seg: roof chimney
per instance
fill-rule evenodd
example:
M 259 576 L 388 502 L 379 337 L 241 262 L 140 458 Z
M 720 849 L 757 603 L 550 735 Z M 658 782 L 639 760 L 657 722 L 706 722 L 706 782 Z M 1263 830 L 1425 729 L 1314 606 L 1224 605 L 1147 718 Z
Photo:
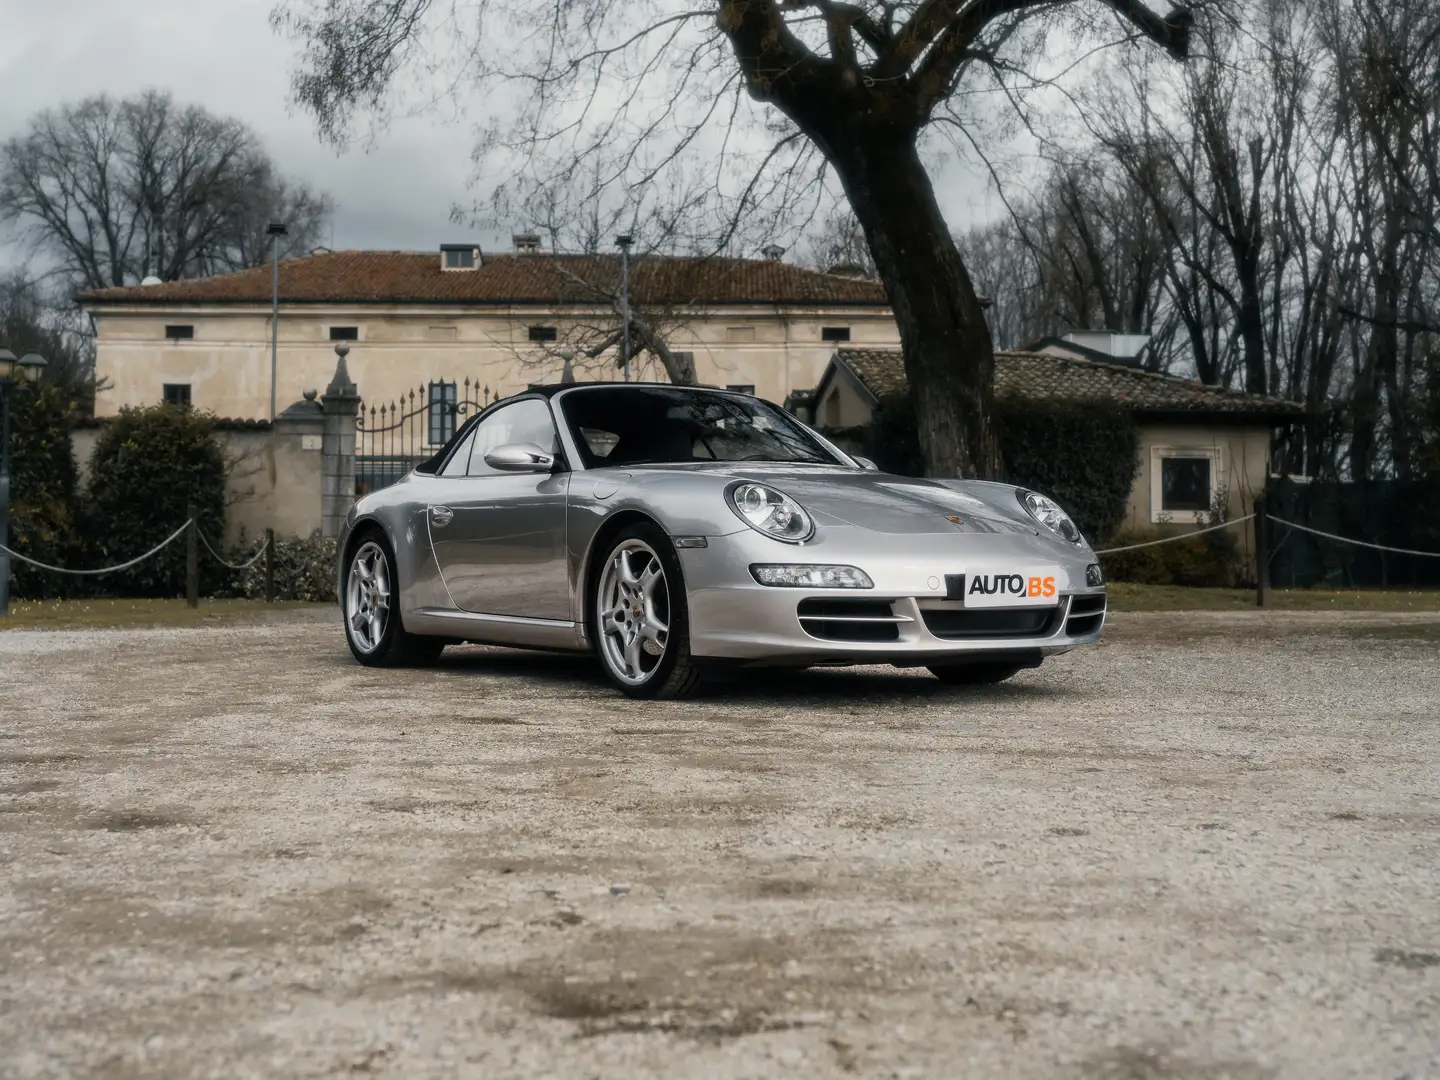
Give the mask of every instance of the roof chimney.
M 837 262 L 828 267 L 825 272 L 827 275 L 855 278 L 864 278 L 868 276 L 865 268 L 858 263 L 850 262 Z
M 765 259 L 769 261 L 779 261 L 785 253 L 786 249 L 780 246 L 771 244 L 764 247 L 761 252 Z
M 521 254 L 535 254 L 539 252 L 541 247 L 541 236 L 537 233 L 516 233 L 512 237 L 515 252 Z

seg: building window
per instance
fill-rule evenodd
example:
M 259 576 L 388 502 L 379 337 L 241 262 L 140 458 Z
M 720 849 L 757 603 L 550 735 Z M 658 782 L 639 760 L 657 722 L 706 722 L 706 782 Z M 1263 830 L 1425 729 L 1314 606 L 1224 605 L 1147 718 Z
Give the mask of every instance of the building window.
M 189 324 L 169 324 L 165 326 L 165 338 L 173 340 L 182 340 L 193 339 L 194 335 L 194 326 Z
M 329 339 L 332 341 L 358 341 L 358 327 L 354 326 L 331 326 L 329 329 Z
M 430 382 L 428 389 L 428 445 L 435 446 L 443 445 L 453 436 L 456 423 L 457 385 L 454 381 L 448 382 Z
M 553 326 L 530 326 L 528 329 L 528 339 L 532 342 L 552 342 L 557 340 L 558 334 L 557 328 Z
M 755 326 L 740 326 L 738 327 L 727 327 L 725 333 L 725 338 L 727 342 L 750 342 L 755 340 L 756 336 Z
M 476 262 L 476 251 L 472 246 L 442 246 L 442 267 L 446 270 L 470 270 L 475 268 Z
M 1167 448 L 1157 447 L 1152 449 L 1151 490 L 1151 520 L 1155 523 L 1170 521 L 1193 523 L 1208 517 L 1219 491 L 1219 449 L 1199 448 Z
M 822 327 L 822 340 L 828 342 L 849 342 L 851 339 L 851 331 L 849 327 L 835 327 Z
M 189 407 L 191 403 L 191 384 L 163 384 L 162 393 L 163 404 L 184 407 Z
M 753 396 L 755 392 L 755 388 L 753 384 L 731 384 L 726 386 L 727 390 Z

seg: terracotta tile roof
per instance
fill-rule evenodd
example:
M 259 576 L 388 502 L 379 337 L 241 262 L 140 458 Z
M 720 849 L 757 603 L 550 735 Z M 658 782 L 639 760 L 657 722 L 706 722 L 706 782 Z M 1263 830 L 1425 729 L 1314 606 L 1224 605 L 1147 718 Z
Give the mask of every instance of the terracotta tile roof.
M 280 262 L 280 299 L 286 303 L 556 304 L 593 302 L 604 293 L 618 293 L 620 280 L 619 255 L 487 254 L 475 270 L 442 270 L 440 252 L 338 251 L 285 260 Z M 687 304 L 887 305 L 882 287 L 876 282 L 818 272 L 780 261 L 642 255 L 631 258 L 631 294 L 639 304 Z M 78 297 L 86 305 L 124 304 L 271 303 L 273 269 L 268 265 L 202 279 L 90 291 Z
M 1109 400 L 1123 403 L 1137 412 L 1261 415 L 1278 418 L 1303 415 L 1303 407 L 1294 402 L 1206 385 L 1185 378 L 1148 372 L 1134 367 L 1042 353 L 996 351 L 995 388 L 997 396 L 1076 400 Z M 907 384 L 901 353 L 897 350 L 842 349 L 836 355 L 877 400 L 905 392 Z

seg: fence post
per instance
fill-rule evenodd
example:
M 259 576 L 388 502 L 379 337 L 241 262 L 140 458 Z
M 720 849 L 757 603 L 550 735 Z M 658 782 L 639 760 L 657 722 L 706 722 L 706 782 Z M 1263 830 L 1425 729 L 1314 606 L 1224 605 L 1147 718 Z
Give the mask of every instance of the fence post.
M 1270 586 L 1269 573 L 1269 524 L 1267 500 L 1263 493 L 1256 500 L 1254 506 L 1256 516 L 1254 520 L 1255 536 L 1257 599 L 1257 607 L 1266 608 Z
M 321 400 L 324 411 L 322 494 L 322 536 L 337 537 L 355 500 L 356 423 L 360 405 L 358 389 L 349 374 L 346 359 L 350 347 L 342 342 L 335 347 L 338 360 L 334 375 Z
M 264 579 L 265 599 L 267 603 L 273 603 L 275 599 L 275 570 L 274 559 L 275 553 L 274 528 L 266 528 L 265 533 Z
M 198 541 L 198 523 L 196 519 L 196 506 L 192 503 L 187 505 L 187 513 L 189 524 L 186 536 L 186 592 L 187 604 L 191 609 L 198 608 L 199 596 Z

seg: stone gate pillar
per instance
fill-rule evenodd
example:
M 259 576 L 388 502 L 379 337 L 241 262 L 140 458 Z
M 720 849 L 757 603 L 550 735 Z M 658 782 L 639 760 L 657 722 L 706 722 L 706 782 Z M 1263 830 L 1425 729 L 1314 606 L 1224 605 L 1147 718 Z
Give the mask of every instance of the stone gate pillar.
M 322 494 L 322 536 L 337 537 L 355 498 L 356 422 L 361 399 L 356 385 L 349 375 L 346 360 L 350 346 L 342 342 L 335 347 L 338 360 L 334 375 L 321 400 L 324 412 Z

